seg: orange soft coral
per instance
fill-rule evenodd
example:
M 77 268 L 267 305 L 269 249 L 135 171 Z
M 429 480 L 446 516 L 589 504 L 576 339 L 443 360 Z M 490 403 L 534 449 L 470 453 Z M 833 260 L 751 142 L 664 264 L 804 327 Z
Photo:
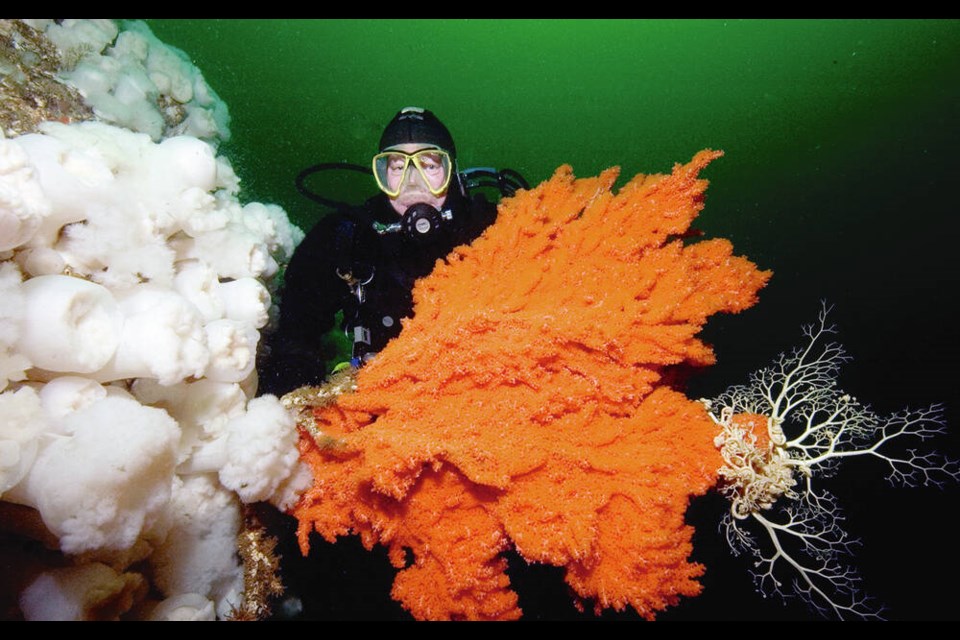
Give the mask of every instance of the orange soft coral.
M 722 459 L 713 444 L 715 428 L 702 406 L 661 383 L 664 368 L 682 363 L 712 364 L 713 351 L 695 337 L 711 314 L 747 309 L 770 275 L 733 254 L 729 241 L 712 239 L 687 246 L 680 240 L 701 208 L 706 182 L 696 176 L 719 152 L 703 151 L 668 175 L 637 176 L 616 194 L 611 191 L 618 169 L 579 181 L 565 165 L 548 181 L 501 204 L 498 221 L 470 246 L 458 248 L 414 288 L 415 318 L 404 321 L 404 331 L 357 375 L 357 391 L 314 413 L 318 428 L 340 445 L 320 447 L 305 433 L 300 450 L 315 472 L 315 484 L 295 510 L 303 550 L 313 529 L 332 542 L 337 536 L 358 533 L 367 547 L 386 544 L 399 573 L 392 594 L 418 619 L 511 619 L 521 615 L 500 553 L 512 545 L 526 560 L 567 567 L 566 580 L 581 598 L 595 601 L 596 609 L 634 607 L 644 618 L 699 592 L 702 567 L 688 562 L 692 531 L 682 520 L 690 498 L 714 486 Z

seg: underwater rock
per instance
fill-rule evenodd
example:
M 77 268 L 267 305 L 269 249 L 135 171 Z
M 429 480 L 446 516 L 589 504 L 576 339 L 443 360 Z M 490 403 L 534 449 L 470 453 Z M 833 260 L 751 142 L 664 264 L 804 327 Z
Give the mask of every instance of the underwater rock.
M 2 19 L 0 23 L 0 133 L 9 137 L 35 131 L 40 123 L 47 121 L 76 122 L 94 119 L 93 109 L 86 104 L 80 92 L 57 75 L 66 65 L 58 48 L 43 32 L 26 21 Z

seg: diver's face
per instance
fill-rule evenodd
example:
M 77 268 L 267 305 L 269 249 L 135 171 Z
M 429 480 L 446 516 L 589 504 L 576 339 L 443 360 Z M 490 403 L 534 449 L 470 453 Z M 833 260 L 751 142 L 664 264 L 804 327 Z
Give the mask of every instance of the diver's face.
M 410 206 L 419 203 L 424 203 L 439 209 L 445 201 L 447 194 L 446 190 L 435 196 L 424 182 L 424 176 L 410 163 L 405 174 L 403 173 L 404 163 L 402 156 L 388 164 L 387 181 L 391 190 L 400 189 L 397 196 L 390 198 L 390 202 L 395 211 L 402 216 Z M 447 178 L 446 173 L 439 160 L 435 161 L 426 153 L 421 159 L 421 165 L 426 178 L 434 189 L 439 188 Z M 431 147 L 431 145 L 412 143 L 406 143 L 392 148 L 409 154 Z

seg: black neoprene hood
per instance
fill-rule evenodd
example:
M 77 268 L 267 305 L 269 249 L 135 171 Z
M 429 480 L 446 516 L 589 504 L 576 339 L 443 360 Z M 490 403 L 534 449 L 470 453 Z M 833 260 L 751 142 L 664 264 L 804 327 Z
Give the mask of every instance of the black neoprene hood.
M 456 156 L 456 150 L 451 134 L 442 122 L 430 111 L 414 107 L 407 107 L 398 112 L 384 130 L 379 143 L 380 152 L 397 145 L 408 143 L 428 144 L 433 145 L 448 152 L 453 160 Z

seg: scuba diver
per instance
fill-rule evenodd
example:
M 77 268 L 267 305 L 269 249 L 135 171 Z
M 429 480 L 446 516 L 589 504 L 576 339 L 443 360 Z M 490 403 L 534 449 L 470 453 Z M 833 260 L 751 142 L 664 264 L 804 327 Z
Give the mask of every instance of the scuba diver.
M 285 272 L 278 328 L 269 339 L 260 371 L 260 392 L 281 395 L 304 385 L 319 385 L 327 375 L 325 363 L 337 355 L 337 345 L 328 337 L 338 313 L 342 311 L 342 327 L 352 345 L 350 364 L 359 368 L 401 331 L 401 318 L 413 316 L 412 288 L 416 280 L 430 273 L 438 259 L 444 258 L 454 247 L 475 240 L 496 218 L 498 208 L 481 193 L 470 193 L 477 186 L 494 186 L 504 197 L 529 186 L 516 171 L 481 168 L 458 171 L 455 144 L 447 128 L 431 111 L 409 106 L 399 111 L 384 129 L 370 171 L 354 165 L 327 164 L 309 168 L 298 176 L 297 185 L 305 196 L 337 210 L 321 219 L 298 246 Z M 303 180 L 313 172 L 333 168 L 372 172 L 380 192 L 359 207 L 324 199 L 304 188 Z

